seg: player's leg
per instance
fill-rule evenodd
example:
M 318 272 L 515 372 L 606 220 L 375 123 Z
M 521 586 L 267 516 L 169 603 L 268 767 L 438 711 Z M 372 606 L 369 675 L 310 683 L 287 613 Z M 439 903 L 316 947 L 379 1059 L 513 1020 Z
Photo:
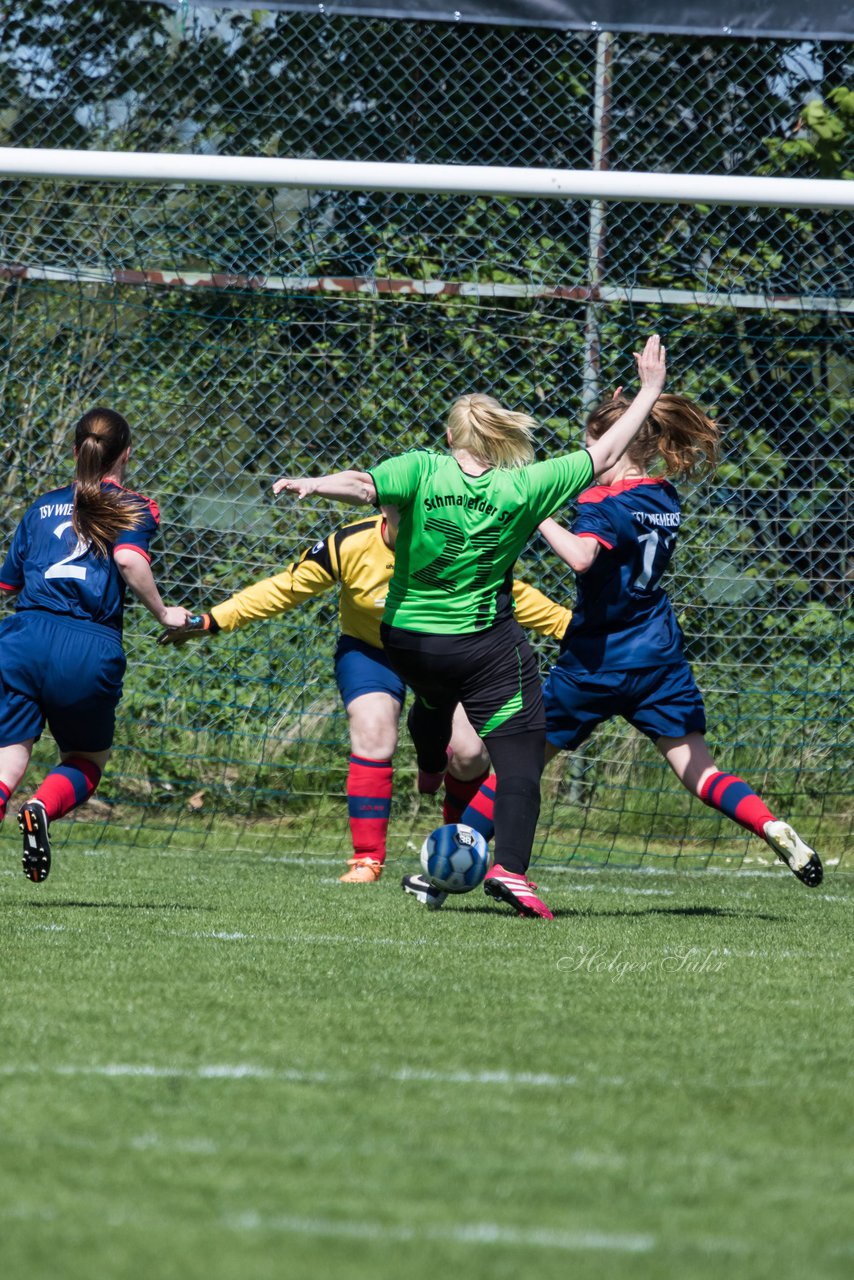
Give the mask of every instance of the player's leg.
M 393 784 L 393 755 L 397 745 L 401 702 L 389 693 L 376 691 L 358 696 L 347 705 L 351 752 L 349 760 L 347 782 L 348 817 L 353 849 L 348 872 L 339 878 L 345 883 L 371 883 L 379 879 L 385 859 Z
M 51 864 L 50 823 L 64 816 L 87 801 L 97 788 L 110 753 L 109 749 L 94 752 L 76 748 L 60 751 L 60 762 L 51 769 L 29 799 L 18 810 L 18 823 L 23 839 L 23 862 L 25 874 L 31 879 L 38 882 L 46 878 Z
M 574 750 L 586 740 L 598 724 L 615 714 L 615 706 L 620 694 L 611 681 L 593 680 L 569 661 L 562 659 L 551 669 L 543 687 L 546 733 L 545 762 L 549 762 L 558 752 Z M 493 772 L 484 781 L 461 816 L 460 821 L 477 829 L 489 843 L 494 832 L 494 816 L 497 780 Z
M 490 762 L 484 743 L 471 724 L 462 706 L 458 705 L 454 712 L 450 747 L 451 755 L 444 777 L 443 819 L 445 823 L 456 823 L 460 821 L 463 812 L 476 795 L 480 787 L 488 779 Z
M 667 667 L 632 673 L 631 708 L 625 712 L 626 718 L 652 741 L 686 789 L 705 803 L 764 840 L 803 883 L 813 888 L 821 882 L 823 872 L 819 857 L 797 834 L 791 826 L 776 819 L 762 799 L 739 776 L 719 770 L 705 742 L 706 720 L 703 699 L 688 662 L 684 661 Z
M 17 817 L 23 840 L 24 872 L 32 879 L 44 879 L 51 865 L 50 824 L 86 802 L 97 788 L 112 747 L 116 709 L 121 696 L 126 661 L 118 635 L 108 630 L 55 618 L 44 624 L 43 642 L 49 645 L 50 660 L 42 670 L 41 701 L 49 728 L 59 748 L 60 759 L 20 809 Z
M 711 808 L 715 809 L 762 839 L 805 885 L 815 887 L 822 882 L 823 871 L 819 855 L 804 842 L 791 825 L 775 818 L 765 803 L 739 776 L 719 770 L 701 733 L 695 732 L 680 738 L 659 737 L 654 744 L 684 786 Z
M 435 795 L 442 785 L 449 760 L 454 710 L 454 701 L 431 690 L 423 694 L 416 689 L 407 718 L 407 727 L 415 749 L 418 768 L 417 790 L 420 794 Z
M 540 779 L 544 763 L 545 725 L 541 687 L 536 659 L 520 627 L 514 620 L 473 641 L 468 674 L 460 697 L 469 719 L 484 741 L 495 771 L 495 860 L 484 881 L 485 894 L 514 907 L 520 915 L 552 919 L 551 910 L 533 893 L 536 887 L 527 877 L 540 806 Z
M 39 615 L 29 614 L 25 612 L 7 620 L 3 625 L 0 646 L 0 771 L 0 817 L 4 816 L 12 794 L 25 775 L 34 743 L 40 736 L 45 724 L 45 714 L 40 698 L 45 664 L 50 662 L 51 644 Z M 50 843 L 41 848 L 30 846 L 25 834 L 22 861 L 23 869 L 28 878 L 37 883 L 45 879 L 50 871 Z
M 497 781 L 496 773 L 492 772 L 485 777 L 458 819 L 454 820 L 470 826 L 479 831 L 488 843 L 492 841 L 494 834 L 494 815 Z M 546 739 L 544 759 L 546 765 L 562 750 Z
M 379 879 L 385 857 L 393 783 L 392 758 L 398 742 L 399 722 L 405 691 L 403 682 L 392 669 L 383 650 L 343 635 L 336 648 L 335 663 L 336 681 L 347 711 L 351 750 L 348 767 L 347 787 L 348 817 L 353 848 L 348 870 L 340 879 L 346 883 L 371 883 Z
M 407 717 L 407 726 L 414 745 L 419 772 L 418 790 L 425 794 L 435 793 L 441 784 L 447 764 L 454 710 L 459 700 L 456 690 L 459 677 L 460 655 L 457 644 L 465 637 L 424 634 L 408 632 L 381 624 L 381 634 L 385 653 L 394 671 L 413 692 L 413 701 Z
M 12 795 L 25 775 L 31 756 L 34 741 L 32 737 L 20 742 L 0 747 L 0 823 L 5 817 L 8 805 Z
M 471 724 L 462 706 L 458 705 L 454 711 L 448 768 L 444 775 L 443 823 L 454 823 L 464 821 L 463 814 L 479 796 L 481 788 L 488 778 L 489 759 L 484 743 Z M 403 875 L 401 887 L 429 909 L 439 909 L 449 896 L 434 886 L 420 873 Z M 489 828 L 488 840 L 492 838 L 492 799 L 495 793 L 490 791 Z

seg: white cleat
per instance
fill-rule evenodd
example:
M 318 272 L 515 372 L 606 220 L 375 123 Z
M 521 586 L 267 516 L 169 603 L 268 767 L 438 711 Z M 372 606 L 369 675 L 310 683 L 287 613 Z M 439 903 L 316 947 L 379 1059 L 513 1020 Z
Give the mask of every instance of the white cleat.
M 778 820 L 765 823 L 764 838 L 768 844 L 801 882 L 810 887 L 816 887 L 821 883 L 823 876 L 822 864 L 818 854 L 805 843 L 788 823 Z

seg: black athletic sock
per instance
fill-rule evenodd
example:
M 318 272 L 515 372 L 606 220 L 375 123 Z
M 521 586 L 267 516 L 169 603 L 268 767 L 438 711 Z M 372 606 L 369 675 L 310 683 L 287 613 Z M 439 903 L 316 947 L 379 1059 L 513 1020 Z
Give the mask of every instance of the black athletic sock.
M 485 739 L 496 774 L 494 861 L 512 873 L 525 874 L 529 866 L 540 808 L 540 781 L 544 760 L 545 735 L 543 731 L 534 731 L 521 734 Z

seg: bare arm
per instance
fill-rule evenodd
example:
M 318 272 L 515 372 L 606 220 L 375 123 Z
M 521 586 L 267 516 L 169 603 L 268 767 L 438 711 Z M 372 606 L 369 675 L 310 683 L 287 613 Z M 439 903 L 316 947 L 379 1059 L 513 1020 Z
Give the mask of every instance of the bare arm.
M 616 464 L 639 431 L 663 389 L 666 375 L 666 352 L 658 335 L 652 335 L 646 342 L 643 352 L 634 354 L 642 387 L 629 406 L 613 426 L 598 439 L 587 446 L 592 460 L 595 476 L 605 472 Z
M 277 495 L 284 490 L 295 494 L 301 499 L 314 494 L 352 504 L 376 504 L 377 498 L 376 490 L 372 477 L 366 472 L 348 470 L 317 477 L 306 477 L 302 478 L 282 477 L 272 485 L 273 493 Z
M 601 550 L 601 544 L 594 537 L 579 537 L 557 523 L 553 518 L 549 517 L 540 523 L 539 530 L 553 551 L 578 574 L 583 574 L 590 568 Z
M 188 622 L 191 616 L 188 610 L 182 607 L 166 607 L 162 601 L 149 564 L 146 558 L 135 551 L 120 547 L 114 553 L 113 557 L 121 575 L 125 582 L 136 597 L 162 625 L 169 627 L 182 627 Z

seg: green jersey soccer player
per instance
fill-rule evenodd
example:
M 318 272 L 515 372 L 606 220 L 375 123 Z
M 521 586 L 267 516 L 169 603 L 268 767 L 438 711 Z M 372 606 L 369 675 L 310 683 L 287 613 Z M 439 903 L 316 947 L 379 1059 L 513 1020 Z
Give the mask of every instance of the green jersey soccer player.
M 651 336 L 636 359 L 642 388 L 616 423 L 587 449 L 534 465 L 532 437 L 537 422 L 528 415 L 505 409 L 488 395 L 465 395 L 453 404 L 446 427 L 450 456 L 416 450 L 378 464 L 371 472 L 346 471 L 318 478 L 280 478 L 272 488 L 306 497 L 314 493 L 347 502 L 397 505 L 400 515 L 395 564 L 380 634 L 390 664 L 417 695 L 408 719 L 420 768 L 433 773 L 443 766 L 457 702 L 486 743 L 497 779 L 495 814 L 495 862 L 483 883 L 487 895 L 509 903 L 520 915 L 553 918 L 526 878 L 539 811 L 545 737 L 543 702 L 536 659 L 512 614 L 509 595 L 513 564 L 539 522 L 585 489 L 594 477 L 614 466 L 640 429 L 664 387 L 666 360 L 658 335 Z

